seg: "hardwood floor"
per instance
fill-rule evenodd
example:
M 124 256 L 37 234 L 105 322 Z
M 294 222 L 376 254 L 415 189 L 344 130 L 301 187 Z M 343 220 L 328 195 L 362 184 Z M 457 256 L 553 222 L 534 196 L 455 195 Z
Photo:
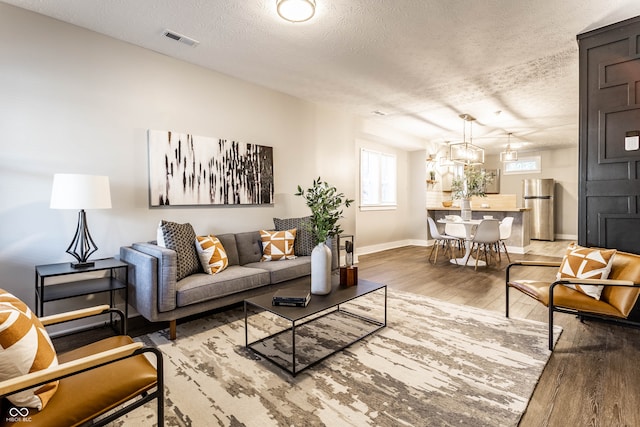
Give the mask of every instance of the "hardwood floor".
M 640 426 L 640 411 L 637 406 L 640 395 L 640 364 L 636 359 L 640 353 L 640 329 L 592 321 L 581 323 L 574 315 L 556 314 L 554 319 L 564 330 L 534 392 L 520 425 L 524 427 L 555 426 Z M 411 292 L 451 302 L 504 313 L 505 305 L 504 284 L 507 259 L 503 255 L 501 265 L 477 269 L 453 265 L 441 255 L 435 265 L 426 261 L 431 248 L 409 246 L 359 257 L 359 277 L 387 284 L 389 288 Z M 510 317 L 547 322 L 547 311 L 545 307 L 516 291 L 511 291 Z M 511 259 L 559 260 L 563 254 L 568 242 L 534 242 L 530 252 L 525 255 L 512 254 Z M 167 326 L 163 324 L 150 324 L 139 317 L 130 322 L 129 333 L 133 336 L 142 335 Z M 526 274 L 532 278 L 552 278 L 556 269 L 528 268 Z M 63 352 L 66 346 L 77 346 L 77 334 L 72 338 L 67 337 L 54 340 L 57 350 Z M 109 329 L 90 332 L 92 338 L 110 334 Z
M 555 314 L 555 323 L 563 327 L 563 332 L 535 390 L 519 426 L 640 426 L 640 412 L 637 401 L 640 397 L 640 365 L 637 361 L 640 348 L 640 329 L 593 321 L 582 323 L 573 315 Z M 405 247 L 359 257 L 359 277 L 386 283 L 390 288 L 411 292 L 459 304 L 463 304 L 503 313 L 505 309 L 504 283 L 507 260 L 503 255 L 501 265 L 481 268 L 476 273 L 473 268 L 452 265 L 441 255 L 435 265 L 426 262 L 431 247 Z M 516 291 L 511 291 L 510 317 L 547 322 L 548 311 L 544 306 Z M 531 251 L 525 255 L 511 255 L 512 260 L 521 259 L 557 260 L 561 258 L 568 242 L 534 242 Z M 556 269 L 529 268 L 525 271 L 533 278 L 552 278 Z

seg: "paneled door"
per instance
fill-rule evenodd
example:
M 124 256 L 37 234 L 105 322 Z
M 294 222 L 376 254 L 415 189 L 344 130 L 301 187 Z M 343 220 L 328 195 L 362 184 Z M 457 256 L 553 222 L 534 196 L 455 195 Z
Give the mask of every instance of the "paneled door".
M 640 151 L 633 145 L 633 134 L 640 135 L 640 16 L 619 23 L 578 35 L 580 88 L 579 167 L 579 222 L 578 227 L 579 245 L 605 247 L 640 254 Z

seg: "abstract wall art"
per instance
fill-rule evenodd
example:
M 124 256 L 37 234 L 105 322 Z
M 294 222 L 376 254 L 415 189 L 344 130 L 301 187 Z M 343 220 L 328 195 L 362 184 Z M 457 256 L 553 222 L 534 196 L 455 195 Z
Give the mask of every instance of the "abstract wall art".
M 218 205 L 255 205 L 272 204 L 274 195 L 273 166 L 273 147 L 258 145 L 218 138 L 206 137 L 168 131 L 148 130 L 149 167 L 149 193 L 151 207 L 170 206 Z

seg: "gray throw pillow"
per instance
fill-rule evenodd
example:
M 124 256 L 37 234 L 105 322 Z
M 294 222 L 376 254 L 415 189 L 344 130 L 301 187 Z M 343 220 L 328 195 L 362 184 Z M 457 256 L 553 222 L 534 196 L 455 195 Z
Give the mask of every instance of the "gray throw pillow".
M 310 224 L 311 216 L 299 218 L 289 218 L 285 219 L 273 218 L 274 224 L 276 231 L 283 231 L 295 228 L 297 229 L 294 245 L 294 251 L 296 256 L 310 256 L 313 249 L 316 244 L 315 240 L 311 231 L 311 222 Z
M 175 251 L 177 255 L 177 279 L 178 281 L 192 274 L 202 272 L 198 255 L 195 247 L 196 235 L 190 223 L 182 224 L 162 220 L 160 227 L 164 241 L 164 247 Z

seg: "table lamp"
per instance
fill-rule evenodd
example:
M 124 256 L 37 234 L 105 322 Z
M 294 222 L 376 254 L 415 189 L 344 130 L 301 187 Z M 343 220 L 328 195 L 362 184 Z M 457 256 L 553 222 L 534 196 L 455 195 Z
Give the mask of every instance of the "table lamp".
M 77 174 L 54 174 L 50 205 L 51 209 L 79 209 L 77 227 L 74 237 L 66 251 L 76 259 L 77 263 L 71 263 L 72 268 L 81 268 L 93 266 L 94 262 L 88 260 L 89 256 L 98 250 L 89 232 L 87 225 L 85 209 L 111 209 L 111 202 L 109 180 L 108 176 L 101 176 Z

